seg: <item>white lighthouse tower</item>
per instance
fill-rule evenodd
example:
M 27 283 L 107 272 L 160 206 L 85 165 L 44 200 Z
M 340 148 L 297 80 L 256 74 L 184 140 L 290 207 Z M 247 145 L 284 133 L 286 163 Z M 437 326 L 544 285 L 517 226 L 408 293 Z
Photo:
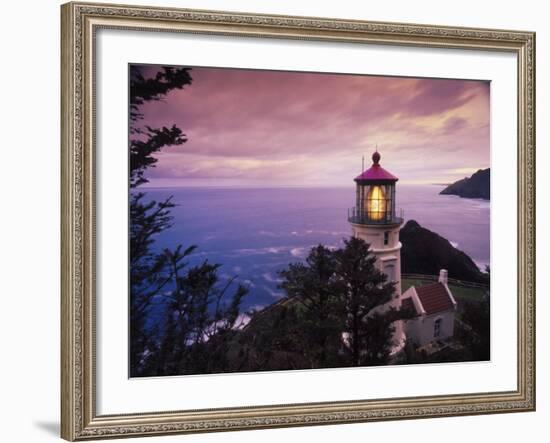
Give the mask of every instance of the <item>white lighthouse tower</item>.
M 396 215 L 395 198 L 397 177 L 380 166 L 381 155 L 376 151 L 372 156 L 373 165 L 354 179 L 356 183 L 356 206 L 349 211 L 348 220 L 352 228 L 352 235 L 370 244 L 370 249 L 376 258 L 376 265 L 378 269 L 388 276 L 388 280 L 396 283 L 396 297 L 388 304 L 398 309 L 401 304 L 401 262 L 399 232 L 403 222 L 403 218 Z M 401 348 L 404 341 L 404 334 L 402 322 L 397 321 L 394 339 L 396 350 Z

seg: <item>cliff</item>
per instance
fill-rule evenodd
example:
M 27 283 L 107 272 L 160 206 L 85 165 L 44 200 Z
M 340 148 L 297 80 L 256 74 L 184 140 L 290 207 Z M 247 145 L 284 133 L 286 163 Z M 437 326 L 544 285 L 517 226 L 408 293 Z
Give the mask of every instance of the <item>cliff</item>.
M 481 271 L 468 255 L 452 246 L 450 242 L 436 233 L 422 227 L 415 220 L 409 220 L 400 231 L 400 239 L 402 244 L 401 257 L 402 273 L 415 274 L 438 275 L 441 268 L 447 269 L 451 278 L 480 283 L 489 283 L 489 276 Z
M 480 198 L 488 200 L 490 199 L 490 168 L 479 170 L 470 177 L 458 181 L 448 186 L 439 193 L 441 194 L 446 194 L 457 195 L 464 198 Z

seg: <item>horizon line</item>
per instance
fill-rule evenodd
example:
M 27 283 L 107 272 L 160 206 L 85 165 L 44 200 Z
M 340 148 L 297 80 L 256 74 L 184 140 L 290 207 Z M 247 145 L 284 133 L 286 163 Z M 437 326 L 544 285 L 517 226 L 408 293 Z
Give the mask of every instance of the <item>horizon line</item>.
M 230 189 L 345 189 L 352 188 L 356 185 L 270 185 L 230 185 L 202 184 L 198 185 L 194 184 L 186 185 L 177 184 L 169 185 L 152 185 L 144 184 L 137 189 L 151 189 L 174 188 L 213 188 L 221 189 L 219 188 Z M 429 182 L 425 183 L 406 182 L 399 184 L 402 186 L 448 186 L 453 183 L 445 183 Z

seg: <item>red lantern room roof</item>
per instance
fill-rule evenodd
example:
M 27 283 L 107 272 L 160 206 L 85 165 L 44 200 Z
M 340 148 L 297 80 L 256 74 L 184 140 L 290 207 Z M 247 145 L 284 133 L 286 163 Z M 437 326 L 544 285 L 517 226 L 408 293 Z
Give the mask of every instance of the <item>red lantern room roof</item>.
M 357 183 L 364 182 L 384 182 L 395 183 L 398 179 L 398 178 L 380 166 L 379 163 L 381 156 L 377 150 L 372 156 L 373 163 L 371 167 L 366 170 L 361 174 L 354 179 Z

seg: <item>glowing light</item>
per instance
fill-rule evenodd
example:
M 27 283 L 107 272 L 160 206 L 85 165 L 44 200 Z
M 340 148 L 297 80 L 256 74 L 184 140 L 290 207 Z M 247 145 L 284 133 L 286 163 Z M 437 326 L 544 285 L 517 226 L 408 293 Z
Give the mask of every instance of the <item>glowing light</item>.
M 386 203 L 385 194 L 383 188 L 379 186 L 372 186 L 368 192 L 367 203 L 367 207 L 368 215 L 369 219 L 376 221 L 381 220 L 384 218 L 386 211 Z

